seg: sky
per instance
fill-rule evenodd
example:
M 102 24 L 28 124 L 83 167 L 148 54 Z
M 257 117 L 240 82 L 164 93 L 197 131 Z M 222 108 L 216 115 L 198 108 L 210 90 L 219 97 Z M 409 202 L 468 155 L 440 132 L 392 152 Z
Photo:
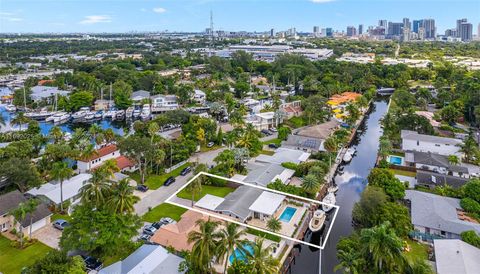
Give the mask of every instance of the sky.
M 441 34 L 447 29 L 455 27 L 457 18 L 467 18 L 474 26 L 474 33 L 476 33 L 480 19 L 480 0 L 349 0 L 0 0 L 0 33 L 21 33 L 32 32 L 36 33 L 109 32 L 154 31 L 188 31 L 195 32 L 204 31 L 210 24 L 210 11 L 213 12 L 214 29 L 229 31 L 266 31 L 272 28 L 279 31 L 294 27 L 299 31 L 312 32 L 313 26 L 330 27 L 336 30 L 345 30 L 347 26 L 363 24 L 365 28 L 371 25 L 377 25 L 379 18 L 394 22 L 401 22 L 404 17 L 412 19 L 432 18 L 436 20 L 437 32 Z

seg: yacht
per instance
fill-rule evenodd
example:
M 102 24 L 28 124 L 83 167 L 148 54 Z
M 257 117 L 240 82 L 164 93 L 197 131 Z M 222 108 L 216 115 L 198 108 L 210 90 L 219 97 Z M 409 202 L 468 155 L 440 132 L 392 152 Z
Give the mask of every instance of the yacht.
M 336 193 L 338 190 L 338 186 L 333 185 L 329 187 L 328 187 L 327 191 L 330 193 Z
M 328 212 L 334 208 L 333 205 L 335 205 L 336 201 L 335 193 L 329 192 L 324 198 L 322 201 L 323 205 L 322 204 L 322 209 L 326 212 Z
M 16 106 L 12 104 L 9 104 L 5 106 L 6 111 L 11 112 L 15 112 L 17 110 Z
M 309 228 L 312 232 L 316 232 L 320 230 L 323 226 L 326 218 L 326 215 L 324 211 L 319 209 L 315 211 L 312 218 L 309 223 Z
M 104 114 L 103 111 L 97 111 L 94 116 L 95 119 L 102 119 Z
M 75 119 L 81 119 L 85 117 L 87 113 L 86 111 L 80 110 L 72 114 L 72 118 Z
M 55 112 L 45 111 L 47 110 L 43 110 L 39 112 L 28 112 L 23 115 L 26 117 L 35 120 L 43 120 L 55 114 Z
M 149 104 L 144 104 L 146 105 L 143 105 L 142 111 L 140 115 L 140 116 L 142 120 L 146 120 L 150 118 L 151 111 L 150 106 Z
M 46 118 L 45 121 L 47 122 L 51 122 L 55 123 L 69 118 L 71 116 L 66 112 L 60 111 L 51 116 Z M 65 117 L 68 115 L 68 116 L 66 119 Z
M 71 116 L 69 113 L 65 112 L 62 112 L 64 113 L 60 116 L 58 116 L 52 121 L 56 124 L 64 123 L 65 122 L 69 120 Z
M 95 114 L 97 113 L 90 111 L 86 113 L 85 118 L 87 120 L 93 120 L 95 118 Z
M 131 107 L 127 108 L 127 109 L 125 113 L 127 119 L 132 117 L 133 116 L 134 108 L 135 107 Z
M 103 114 L 103 118 L 116 118 L 114 117 L 116 113 L 116 109 L 112 109 L 114 108 L 111 109 L 107 111 Z
M 345 163 L 349 163 L 352 159 L 355 154 L 356 154 L 356 150 L 353 148 L 348 148 L 343 158 L 343 160 Z
M 120 120 L 124 118 L 125 114 L 125 111 L 123 110 L 119 110 L 115 112 L 115 118 L 116 120 Z

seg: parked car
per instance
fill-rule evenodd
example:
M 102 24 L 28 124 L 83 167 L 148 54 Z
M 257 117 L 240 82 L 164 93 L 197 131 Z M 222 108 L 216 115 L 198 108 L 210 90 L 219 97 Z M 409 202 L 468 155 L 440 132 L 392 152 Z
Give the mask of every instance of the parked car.
M 269 148 L 277 149 L 278 147 L 279 146 L 274 143 L 271 143 L 269 144 L 268 145 Z
M 176 221 L 169 217 L 164 217 L 162 218 L 161 218 L 160 222 L 167 224 L 176 223 Z
M 191 172 L 191 167 L 189 166 L 187 167 L 186 167 L 182 170 L 180 174 L 183 176 L 184 176 L 190 172 Z
M 136 189 L 139 191 L 144 192 L 148 191 L 149 188 L 145 185 L 141 184 L 139 185 L 137 185 Z
M 175 178 L 172 176 L 171 176 L 164 182 L 164 186 L 168 186 L 175 182 Z
M 274 127 L 273 127 L 269 129 L 271 132 L 277 132 L 278 130 Z
M 151 226 L 157 229 L 157 230 L 161 228 L 164 224 L 160 222 L 153 222 Z
M 54 220 L 53 225 L 54 227 L 60 230 L 64 230 L 64 228 L 68 227 L 70 225 L 67 221 L 62 219 L 59 219 L 55 221 Z
M 82 255 L 81 257 L 83 258 L 87 270 L 92 270 L 96 271 L 100 270 L 103 266 L 103 263 L 101 262 L 97 259 L 93 257 L 89 256 Z
M 145 242 L 149 242 L 151 237 L 153 236 L 146 234 L 142 234 L 139 239 Z
M 272 135 L 273 134 L 269 131 L 265 129 L 261 130 L 261 133 L 268 136 Z
M 209 142 L 207 145 L 208 148 L 210 148 L 214 146 L 214 142 Z
M 143 233 L 148 235 L 153 236 L 158 229 L 151 225 L 147 226 L 146 226 L 143 231 Z

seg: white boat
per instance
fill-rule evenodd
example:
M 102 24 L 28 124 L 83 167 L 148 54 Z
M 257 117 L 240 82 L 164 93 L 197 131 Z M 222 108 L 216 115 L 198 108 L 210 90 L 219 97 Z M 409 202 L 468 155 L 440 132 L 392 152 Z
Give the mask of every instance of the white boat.
M 103 114 L 103 118 L 114 118 L 115 114 L 116 114 L 116 110 L 114 109 L 112 109 L 107 111 Z
M 64 135 L 64 140 L 66 141 L 70 141 L 72 138 L 72 134 L 68 132 L 65 132 Z
M 123 110 L 119 110 L 115 112 L 115 119 L 119 120 L 124 118 L 125 114 L 125 111 Z
M 45 111 L 47 110 L 43 110 L 39 112 L 29 112 L 24 114 L 25 117 L 36 120 L 43 120 L 55 114 L 55 112 Z
M 356 154 L 356 152 L 357 152 L 355 148 L 351 147 L 347 149 L 347 153 L 350 153 L 352 156 Z
M 355 154 L 356 152 L 357 151 L 353 148 L 348 148 L 343 158 L 343 161 L 346 163 L 350 162 Z
M 331 186 L 326 190 L 330 193 L 334 193 L 338 191 L 338 186 Z
M 46 118 L 45 121 L 48 122 L 55 122 L 55 120 L 60 118 L 61 117 L 67 113 L 65 112 L 59 112 L 55 113 L 55 114 L 51 116 Z
M 125 113 L 126 117 L 127 118 L 131 118 L 133 115 L 134 109 L 133 107 L 129 107 L 129 109 L 128 107 Z
M 146 120 L 150 118 L 151 110 L 150 105 L 148 104 L 144 104 L 146 105 L 143 105 L 142 111 L 140 115 L 140 116 L 142 120 Z
M 87 112 L 85 116 L 85 119 L 88 120 L 93 120 L 95 118 L 95 114 L 97 113 L 93 112 L 89 111 L 91 112 Z
M 65 112 L 62 112 L 64 113 L 60 116 L 58 116 L 52 121 L 56 124 L 64 123 L 65 122 L 69 120 L 71 116 L 69 113 Z
M 325 212 L 329 212 L 332 208 L 333 210 L 333 205 L 335 205 L 336 201 L 336 199 L 335 194 L 330 192 L 330 193 L 327 194 L 322 201 L 323 205 L 322 204 L 322 208 Z
M 87 113 L 86 111 L 81 110 L 79 111 L 78 111 L 72 114 L 72 118 L 75 119 L 81 119 L 85 117 Z
M 103 118 L 104 113 L 102 112 L 104 111 L 97 111 L 94 116 L 95 119 L 99 119 Z
M 138 118 L 141 114 L 141 110 L 140 109 L 136 109 L 132 112 L 134 113 L 132 114 L 134 118 Z
M 312 218 L 309 223 L 309 229 L 313 232 L 319 231 L 323 226 L 326 218 L 326 215 L 324 211 L 319 209 L 315 211 Z
M 9 104 L 5 106 L 6 111 L 11 112 L 15 112 L 17 110 L 16 106 L 12 104 Z

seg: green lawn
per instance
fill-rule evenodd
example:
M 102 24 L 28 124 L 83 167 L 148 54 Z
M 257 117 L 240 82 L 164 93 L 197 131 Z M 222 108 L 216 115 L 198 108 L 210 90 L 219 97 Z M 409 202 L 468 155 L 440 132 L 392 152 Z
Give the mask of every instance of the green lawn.
M 217 145 L 215 145 L 209 148 L 205 146 L 201 146 L 200 151 L 201 152 L 205 152 L 219 149 L 223 146 Z
M 410 250 L 411 251 L 405 252 L 407 257 L 413 260 L 416 259 L 422 259 L 427 260 L 428 258 L 428 246 L 409 239 L 406 240 L 409 246 Z
M 276 242 L 280 242 L 281 238 L 281 237 L 268 233 L 262 232 L 262 231 L 250 228 L 247 228 L 246 231 L 246 233 L 251 234 L 257 236 L 259 236 L 272 241 Z
M 36 260 L 44 257 L 51 249 L 51 248 L 47 246 L 42 243 L 38 242 L 22 250 L 15 248 L 11 246 L 11 241 L 4 237 L 0 235 L 0 272 L 3 272 L 5 274 L 20 273 L 22 268 L 28 266 L 32 265 Z
M 307 123 L 303 117 L 292 117 L 292 118 L 286 121 L 285 124 L 287 124 L 294 128 L 297 128 L 308 125 L 307 124 Z
M 154 222 L 158 221 L 163 217 L 169 217 L 177 221 L 180 220 L 182 214 L 186 212 L 188 210 L 187 209 L 166 203 L 163 203 L 154 208 L 142 216 L 142 220 L 148 222 Z
M 187 163 L 168 173 L 160 175 L 151 174 L 146 176 L 145 183 L 148 187 L 148 188 L 153 190 L 157 189 L 163 185 L 167 178 L 171 176 L 175 177 L 179 176 L 181 171 L 186 167 L 192 165 L 189 163 Z M 138 172 L 128 175 L 133 179 L 139 183 L 141 182 L 140 176 Z
M 278 145 L 276 146 L 280 146 L 282 141 L 281 139 L 276 138 L 274 139 L 273 139 L 266 141 L 263 142 L 264 145 L 267 145 L 272 143 Z
M 276 152 L 269 150 L 262 150 L 261 149 L 260 154 L 270 155 L 270 156 L 274 154 Z
M 51 221 L 53 222 L 59 219 L 61 219 L 65 220 L 69 222 L 72 220 L 71 216 L 64 214 L 66 215 L 62 214 L 56 213 L 51 216 Z
M 199 193 L 195 195 L 194 200 L 197 201 L 204 197 L 206 194 L 210 194 L 219 197 L 224 197 L 228 194 L 234 191 L 236 189 L 229 187 L 222 187 L 207 185 L 202 185 L 202 191 Z M 177 194 L 177 197 L 190 200 L 191 198 L 191 193 L 185 188 Z
M 390 169 L 394 174 L 399 175 L 411 177 L 415 177 L 416 175 L 416 173 L 415 172 L 400 170 L 394 169 Z

